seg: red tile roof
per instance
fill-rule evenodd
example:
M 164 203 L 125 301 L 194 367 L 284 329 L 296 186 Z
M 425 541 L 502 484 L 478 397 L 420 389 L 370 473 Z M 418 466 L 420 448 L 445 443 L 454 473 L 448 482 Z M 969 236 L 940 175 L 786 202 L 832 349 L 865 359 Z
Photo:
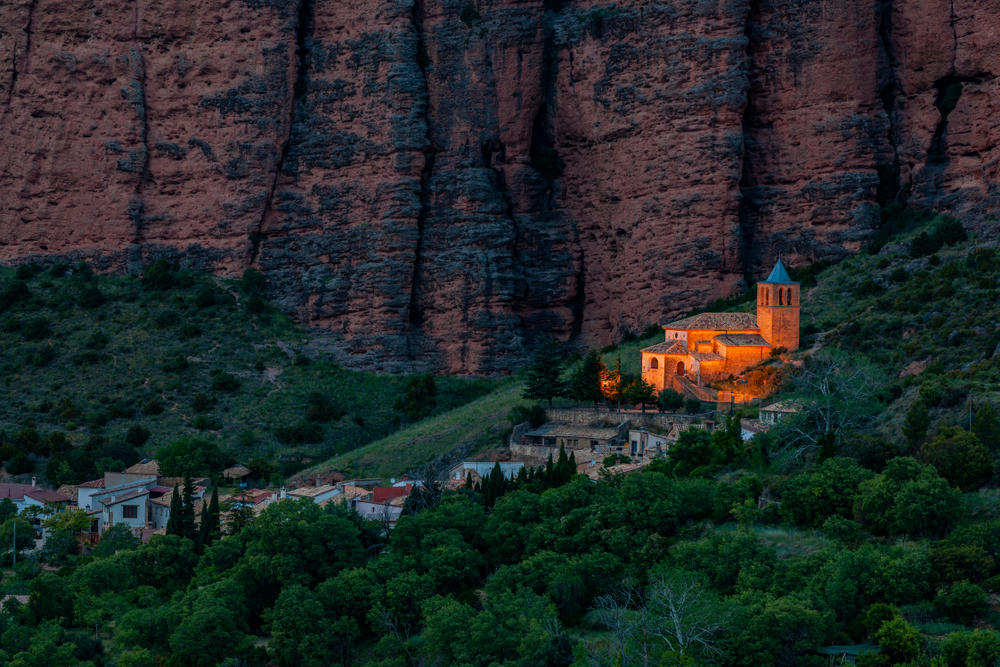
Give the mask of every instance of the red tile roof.
M 685 345 L 679 341 L 666 341 L 641 350 L 642 352 L 673 355 L 687 355 L 688 351 Z
M 750 313 L 704 313 L 662 325 L 664 329 L 675 330 L 755 330 L 759 329 L 755 315 Z
M 54 491 L 39 489 L 36 486 L 36 490 L 24 494 L 25 496 L 41 502 L 69 502 L 71 499 Z
M 404 487 L 375 487 L 373 490 L 373 502 L 378 503 L 383 503 L 393 498 L 398 498 L 408 496 L 412 490 L 412 486 L 406 486 Z

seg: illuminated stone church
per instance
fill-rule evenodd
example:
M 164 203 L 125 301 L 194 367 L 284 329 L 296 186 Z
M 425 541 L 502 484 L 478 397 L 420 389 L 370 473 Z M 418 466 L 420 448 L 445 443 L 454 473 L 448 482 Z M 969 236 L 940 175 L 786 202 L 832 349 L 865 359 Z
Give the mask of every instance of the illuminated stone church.
M 773 348 L 793 350 L 799 347 L 800 284 L 792 281 L 780 258 L 767 279 L 757 283 L 756 315 L 749 313 L 703 313 L 664 325 L 665 341 L 642 350 L 642 378 L 658 391 L 674 387 L 676 376 L 685 377 L 699 385 L 703 382 L 735 375 L 770 356 Z

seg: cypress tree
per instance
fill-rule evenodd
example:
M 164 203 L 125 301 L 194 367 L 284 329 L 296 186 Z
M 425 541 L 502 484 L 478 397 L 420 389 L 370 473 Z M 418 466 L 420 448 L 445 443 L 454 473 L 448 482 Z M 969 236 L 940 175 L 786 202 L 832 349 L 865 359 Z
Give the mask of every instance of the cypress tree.
M 465 489 L 474 490 L 474 483 L 471 475 L 471 471 L 468 471 L 467 474 L 464 487 Z
M 197 530 L 195 523 L 194 496 L 193 483 L 189 473 L 185 475 L 184 486 L 180 506 L 180 517 L 178 525 L 179 534 L 197 542 L 198 537 Z
M 168 521 L 166 527 L 166 535 L 180 535 L 179 526 L 179 521 L 181 520 L 180 497 L 178 487 L 175 483 L 171 498 L 170 511 Z
M 531 363 L 527 371 L 526 383 L 523 398 L 530 400 L 547 400 L 551 409 L 553 397 L 563 396 L 567 389 L 561 377 L 562 373 L 562 363 L 558 356 L 558 346 L 555 340 L 549 336 L 545 336 L 532 358 Z
M 218 540 L 221 533 L 221 520 L 217 486 L 213 486 L 213 490 L 209 508 L 209 518 L 210 524 L 209 541 Z
M 912 446 L 916 446 L 926 437 L 926 433 L 931 421 L 927 407 L 921 399 L 917 399 L 911 406 L 905 417 L 902 432 Z
M 543 480 L 543 482 L 546 488 L 552 488 L 555 484 L 555 478 L 553 462 L 551 453 L 550 453 L 547 460 Z
M 577 462 L 575 458 L 575 452 L 571 452 L 569 456 L 569 465 L 570 473 L 568 481 L 570 481 L 577 473 Z
M 555 468 L 555 485 L 560 486 L 568 482 L 571 476 L 571 474 L 568 468 L 569 462 L 564 448 L 561 444 L 558 459 Z
M 207 504 L 203 502 L 201 510 L 200 523 L 197 529 L 197 549 L 198 553 L 203 553 L 210 541 L 210 522 Z

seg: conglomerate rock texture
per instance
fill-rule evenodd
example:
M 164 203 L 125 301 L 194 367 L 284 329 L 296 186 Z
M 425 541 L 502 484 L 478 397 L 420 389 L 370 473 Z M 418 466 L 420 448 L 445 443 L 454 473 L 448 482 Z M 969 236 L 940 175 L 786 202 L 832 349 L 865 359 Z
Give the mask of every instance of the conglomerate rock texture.
M 136 271 L 160 257 L 232 276 L 253 265 L 267 274 L 272 301 L 303 323 L 326 331 L 325 344 L 345 364 L 382 371 L 505 372 L 516 368 L 541 333 L 582 345 L 597 344 L 733 292 L 743 281 L 765 272 L 777 253 L 792 264 L 841 257 L 860 248 L 879 222 L 879 205 L 909 191 L 911 204 L 947 210 L 986 233 L 995 233 L 1000 184 L 1000 0 L 625 0 L 613 4 L 574 0 L 96 0 L 11 0 L 0 5 L 0 262 L 85 260 L 104 271 Z

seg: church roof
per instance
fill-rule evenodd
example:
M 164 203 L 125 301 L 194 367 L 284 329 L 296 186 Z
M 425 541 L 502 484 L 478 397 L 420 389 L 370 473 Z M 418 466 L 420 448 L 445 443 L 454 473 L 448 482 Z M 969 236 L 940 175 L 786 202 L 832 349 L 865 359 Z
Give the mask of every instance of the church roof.
M 685 346 L 679 341 L 666 341 L 641 350 L 642 352 L 663 354 L 676 355 L 686 355 L 688 352 Z
M 692 358 L 701 362 L 708 361 L 720 361 L 726 358 L 713 352 L 700 352 L 692 351 L 689 353 Z
M 703 313 L 663 325 L 663 329 L 678 330 L 755 330 L 759 329 L 757 322 L 756 315 L 749 313 Z
M 715 337 L 715 340 L 726 346 L 770 347 L 770 345 L 760 334 L 724 334 Z
M 764 283 L 791 284 L 799 284 L 791 279 L 780 258 L 777 261 L 775 266 L 766 280 L 762 281 Z

